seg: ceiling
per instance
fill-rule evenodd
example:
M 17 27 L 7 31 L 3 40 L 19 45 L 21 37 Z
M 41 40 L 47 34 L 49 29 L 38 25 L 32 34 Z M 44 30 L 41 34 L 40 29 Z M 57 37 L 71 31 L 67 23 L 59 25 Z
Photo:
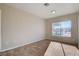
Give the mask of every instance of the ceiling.
M 44 3 L 11 3 L 13 4 L 10 3 L 8 4 L 6 4 L 17 8 L 18 8 L 25 11 L 33 14 L 42 18 L 46 19 L 55 17 L 64 15 L 77 12 L 79 11 L 79 4 L 77 3 L 50 3 L 48 7 L 44 6 Z M 53 13 L 52 15 L 51 10 L 55 10 L 56 12 L 54 15 Z

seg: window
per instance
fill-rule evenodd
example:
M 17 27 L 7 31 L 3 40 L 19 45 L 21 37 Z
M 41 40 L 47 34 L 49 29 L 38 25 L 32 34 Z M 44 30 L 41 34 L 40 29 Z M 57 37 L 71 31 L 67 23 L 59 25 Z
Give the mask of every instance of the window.
M 64 21 L 60 22 L 52 23 L 52 35 L 55 36 L 56 36 L 69 37 L 71 37 L 71 21 L 69 19 L 68 21 Z

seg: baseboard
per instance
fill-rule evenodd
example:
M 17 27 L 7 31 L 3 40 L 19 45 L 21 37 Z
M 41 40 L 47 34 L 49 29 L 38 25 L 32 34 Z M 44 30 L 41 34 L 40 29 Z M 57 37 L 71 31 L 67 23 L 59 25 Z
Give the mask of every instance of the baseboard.
M 24 44 L 13 47 L 6 49 L 0 50 L 0 52 L 4 52 L 10 50 L 21 47 L 25 45 L 37 42 L 42 40 L 44 39 L 39 39 L 41 40 L 34 41 Z

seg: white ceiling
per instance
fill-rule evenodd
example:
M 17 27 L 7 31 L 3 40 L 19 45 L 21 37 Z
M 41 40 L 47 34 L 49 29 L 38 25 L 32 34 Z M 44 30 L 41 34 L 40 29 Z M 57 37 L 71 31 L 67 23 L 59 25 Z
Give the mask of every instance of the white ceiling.
M 10 4 L 6 4 L 14 7 L 15 7 L 28 12 L 40 17 L 45 19 L 59 16 L 68 14 L 78 12 L 79 10 L 79 4 L 75 3 L 49 3 L 51 4 L 47 7 L 43 5 L 45 4 L 41 3 L 13 3 L 15 4 L 8 3 Z M 50 11 L 52 10 L 56 10 L 56 13 L 54 14 L 53 15 Z

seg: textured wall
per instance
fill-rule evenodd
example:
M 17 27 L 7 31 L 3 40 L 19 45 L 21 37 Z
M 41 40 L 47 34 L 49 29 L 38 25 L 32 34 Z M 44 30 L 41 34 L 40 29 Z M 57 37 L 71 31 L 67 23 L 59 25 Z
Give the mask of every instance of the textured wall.
M 54 18 L 47 19 L 45 23 L 46 25 L 46 32 L 45 30 L 46 34 L 46 38 L 49 39 L 60 41 L 74 44 L 77 44 L 78 36 L 77 37 L 78 31 L 78 25 L 77 21 L 78 23 L 77 17 L 77 13 L 73 13 L 75 14 L 72 14 L 61 16 Z M 65 21 L 66 20 L 71 20 L 72 23 L 71 36 L 70 38 L 64 37 L 53 37 L 52 34 L 52 23 L 56 22 Z
M 1 5 L 0 6 L 0 7 L 2 11 L 2 48 L 3 50 L 12 48 L 26 44 L 27 44 L 38 41 L 44 39 L 44 20 L 39 18 L 39 17 L 33 15 L 23 11 L 9 6 Z

